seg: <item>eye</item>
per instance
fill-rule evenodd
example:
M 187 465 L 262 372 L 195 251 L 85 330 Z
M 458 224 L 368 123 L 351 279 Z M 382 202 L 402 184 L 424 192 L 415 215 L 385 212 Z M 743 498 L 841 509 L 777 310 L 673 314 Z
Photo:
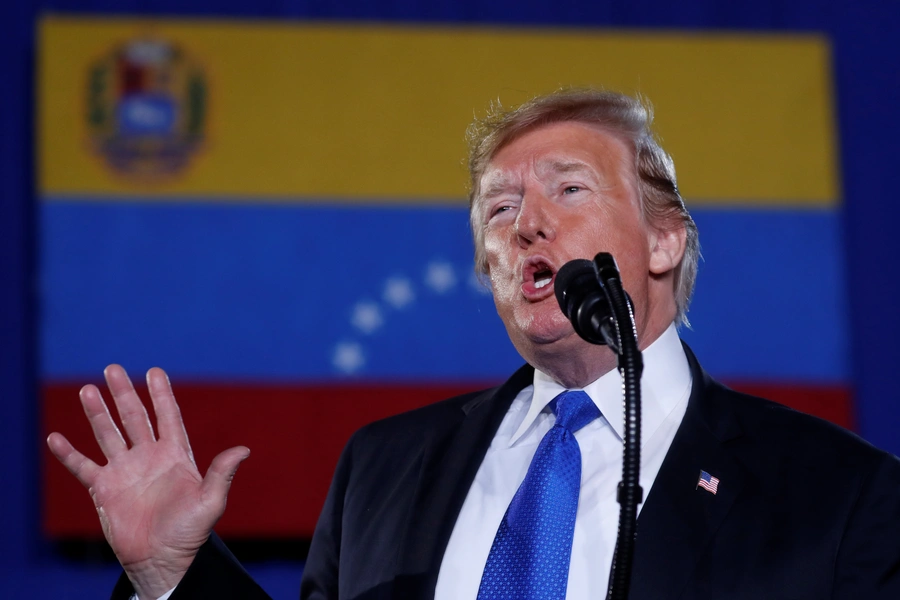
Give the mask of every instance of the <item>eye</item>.
M 563 194 L 570 194 L 575 193 L 581 190 L 582 188 L 578 186 L 566 186 L 563 190 Z
M 514 207 L 508 204 L 501 204 L 491 209 L 489 215 L 489 219 L 497 216 L 512 209 Z

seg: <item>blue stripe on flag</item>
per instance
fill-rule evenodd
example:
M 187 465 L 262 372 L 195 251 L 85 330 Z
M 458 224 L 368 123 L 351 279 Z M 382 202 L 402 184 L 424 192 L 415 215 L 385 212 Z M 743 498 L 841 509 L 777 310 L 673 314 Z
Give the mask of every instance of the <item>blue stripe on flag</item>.
M 369 381 L 484 380 L 505 378 L 521 362 L 509 342 L 488 294 L 474 282 L 466 210 L 458 207 L 394 207 L 73 201 L 41 203 L 41 358 L 44 379 L 94 378 L 108 362 L 119 362 L 138 372 L 158 363 L 176 376 L 209 381 L 254 380 L 325 381 L 350 377 Z M 768 211 L 695 209 L 705 256 L 691 317 L 695 329 L 684 334 L 710 373 L 730 378 L 834 382 L 846 381 L 846 331 L 837 215 L 826 211 Z

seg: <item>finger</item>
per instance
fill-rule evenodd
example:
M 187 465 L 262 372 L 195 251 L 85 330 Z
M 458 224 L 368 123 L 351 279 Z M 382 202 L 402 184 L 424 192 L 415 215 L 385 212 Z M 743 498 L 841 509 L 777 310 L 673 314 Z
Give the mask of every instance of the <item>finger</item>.
M 48 435 L 47 442 L 52 454 L 87 488 L 91 488 L 100 468 L 97 464 L 76 450 L 64 436 L 55 432 Z
M 106 404 L 103 400 L 99 389 L 93 385 L 86 385 L 81 389 L 79 394 L 84 411 L 88 419 L 97 442 L 106 458 L 110 459 L 120 453 L 127 450 L 127 445 L 121 433 L 112 418 Z
M 227 495 L 236 472 L 239 466 L 250 454 L 250 449 L 240 446 L 226 450 L 214 458 L 203 480 L 201 494 L 203 502 L 213 507 L 217 513 L 217 519 L 224 512 Z
M 154 441 L 155 437 L 148 414 L 133 386 L 124 368 L 118 365 L 110 365 L 103 372 L 116 405 L 117 410 L 127 435 L 132 444 L 136 445 Z
M 147 382 L 156 418 L 159 438 L 169 440 L 180 445 L 190 452 L 190 446 L 180 409 L 175 399 L 168 376 L 162 369 L 155 367 L 147 371 Z

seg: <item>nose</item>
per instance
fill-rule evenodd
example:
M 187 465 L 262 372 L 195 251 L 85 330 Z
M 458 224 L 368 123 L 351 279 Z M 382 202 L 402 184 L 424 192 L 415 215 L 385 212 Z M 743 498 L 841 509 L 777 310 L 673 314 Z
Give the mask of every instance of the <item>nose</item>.
M 557 225 L 555 214 L 553 210 L 552 202 L 541 193 L 529 193 L 523 198 L 515 221 L 517 238 L 520 247 L 525 248 L 538 241 L 553 241 L 556 235 Z

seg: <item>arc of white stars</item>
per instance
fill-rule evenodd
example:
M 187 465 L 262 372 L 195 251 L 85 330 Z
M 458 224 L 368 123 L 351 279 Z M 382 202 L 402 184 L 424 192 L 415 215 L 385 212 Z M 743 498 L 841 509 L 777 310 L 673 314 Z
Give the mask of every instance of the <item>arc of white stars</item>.
M 417 300 L 413 285 L 407 277 L 400 275 L 394 275 L 384 280 L 381 297 L 384 304 L 369 300 L 359 300 L 353 307 L 350 318 L 351 325 L 364 335 L 372 334 L 385 325 L 384 308 L 389 307 L 399 310 L 405 309 Z M 459 282 L 455 266 L 448 261 L 437 259 L 427 263 L 424 284 L 438 295 L 443 295 L 456 288 Z M 366 357 L 363 345 L 356 341 L 338 343 L 334 348 L 332 363 L 335 368 L 346 374 L 356 373 L 366 365 Z M 473 272 L 464 280 L 470 289 L 481 295 L 491 295 L 489 281 L 487 287 Z

